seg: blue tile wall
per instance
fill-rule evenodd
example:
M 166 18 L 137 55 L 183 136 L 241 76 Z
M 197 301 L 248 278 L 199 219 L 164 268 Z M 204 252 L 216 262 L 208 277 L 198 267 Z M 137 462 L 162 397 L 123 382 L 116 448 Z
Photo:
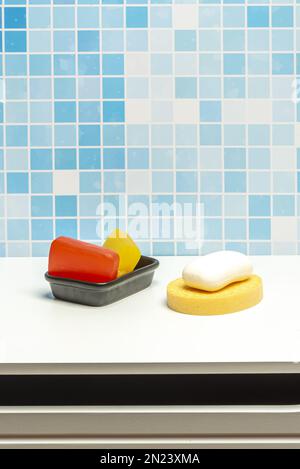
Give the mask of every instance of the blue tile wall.
M 2 0 L 0 7 L 0 256 L 46 256 L 52 238 L 63 234 L 98 243 L 116 226 L 127 229 L 138 241 L 144 253 L 156 255 L 190 255 L 203 254 L 219 249 L 233 249 L 253 255 L 300 254 L 300 3 L 289 0 L 73 0 Z M 179 228 L 181 207 L 188 207 L 188 221 L 200 225 L 200 232 L 191 240 Z M 135 228 L 139 225 L 145 228 L 136 235 Z

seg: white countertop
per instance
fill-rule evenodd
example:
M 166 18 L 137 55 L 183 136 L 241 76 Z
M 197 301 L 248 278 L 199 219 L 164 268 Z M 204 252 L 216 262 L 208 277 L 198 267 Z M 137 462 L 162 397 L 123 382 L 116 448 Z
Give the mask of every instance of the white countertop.
M 71 373 L 108 372 L 216 372 L 244 371 L 251 372 L 274 372 L 300 371 L 300 279 L 300 259 L 296 256 L 265 256 L 253 258 L 256 273 L 262 276 L 264 284 L 264 300 L 258 305 L 242 312 L 220 316 L 190 316 L 174 312 L 166 307 L 166 285 L 170 280 L 180 276 L 187 257 L 159 257 L 161 265 L 155 273 L 153 284 L 148 289 L 114 304 L 103 307 L 89 307 L 60 301 L 53 298 L 48 284 L 44 279 L 44 273 L 47 269 L 47 258 L 4 258 L 0 260 L 0 373 L 53 372 Z

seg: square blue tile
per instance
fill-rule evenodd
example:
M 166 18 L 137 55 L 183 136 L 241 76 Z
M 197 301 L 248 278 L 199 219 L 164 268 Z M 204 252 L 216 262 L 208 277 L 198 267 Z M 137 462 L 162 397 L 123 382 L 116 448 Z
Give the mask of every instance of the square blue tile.
M 50 196 L 32 196 L 31 199 L 31 213 L 32 217 L 51 217 L 53 214 L 53 200 L 52 195 L 48 195 Z
M 97 101 L 81 101 L 83 102 L 79 102 L 79 122 L 84 122 L 89 123 L 96 122 L 100 122 L 101 115 L 100 110 L 100 103 Z
M 75 99 L 76 95 L 76 83 L 75 78 L 55 78 L 54 83 L 54 95 L 55 99 Z
M 100 212 L 101 196 L 99 195 L 81 195 L 79 199 L 79 212 L 80 216 L 97 216 Z
M 246 127 L 245 125 L 237 124 L 225 124 L 224 127 L 224 145 L 229 146 L 241 146 L 245 145 L 246 133 Z
M 224 74 L 227 75 L 241 75 L 245 74 L 245 55 L 243 54 L 233 54 L 225 53 L 224 56 Z
M 100 44 L 99 37 L 99 31 L 87 30 L 89 31 L 83 30 L 85 31 L 78 31 L 78 51 L 81 52 L 89 52 L 93 51 L 95 52 L 99 51 Z
M 291 195 L 274 195 L 273 198 L 273 215 L 276 216 L 295 216 L 295 197 Z
M 8 52 L 26 52 L 27 48 L 26 33 L 26 31 L 6 31 L 5 34 L 5 51 Z
M 207 240 L 217 240 L 222 239 L 222 228 L 223 222 L 222 224 L 222 219 L 214 218 L 205 218 L 203 222 L 204 226 L 204 239 Z
M 153 193 L 169 193 L 173 192 L 174 186 L 174 177 L 172 172 L 166 171 L 163 172 L 159 171 L 153 171 L 152 174 L 152 189 Z
M 173 149 L 165 148 L 152 148 L 151 155 L 152 153 L 152 168 L 157 169 L 169 169 L 173 168 Z
M 58 124 L 54 126 L 54 136 L 55 146 L 58 147 L 72 147 L 76 145 L 77 136 L 76 135 L 76 128 L 75 124 L 71 124 L 67 123 L 65 124 Z
M 80 175 L 80 192 L 83 193 L 99 193 L 101 190 L 101 173 L 97 171 L 93 171 L 95 172 L 81 172 Z
M 6 128 L 6 145 L 9 147 L 18 147 L 27 146 L 28 140 L 28 133 L 27 126 L 23 125 L 7 125 Z
M 46 242 L 37 242 L 33 243 L 32 248 L 32 256 L 35 257 L 48 257 L 50 248 L 50 241 Z
M 82 169 L 100 169 L 101 167 L 101 156 L 100 149 L 98 148 L 80 148 L 79 151 L 79 168 Z
M 189 99 L 196 98 L 197 96 L 197 79 L 193 77 L 176 77 L 175 80 L 175 88 L 176 98 L 183 99 Z
M 169 242 L 164 241 L 160 242 L 153 242 L 153 255 L 171 256 L 175 254 L 175 246 L 174 242 Z
M 122 125 L 109 125 L 105 124 L 107 125 L 103 125 L 103 142 L 104 146 L 124 146 L 125 140 L 125 135 L 124 126 Z
M 193 145 L 194 146 L 198 145 L 197 144 L 197 127 L 196 125 L 188 124 L 177 124 L 175 127 L 175 137 L 176 145 L 189 146 Z
M 51 147 L 52 143 L 52 129 L 50 125 L 34 125 L 30 126 L 30 143 L 31 147 L 39 147 L 43 146 L 48 147 L 46 146 Z
M 172 11 L 171 7 L 167 6 L 155 6 L 150 8 L 150 24 L 151 28 L 168 28 L 172 26 Z
M 221 73 L 221 54 L 214 53 L 206 54 L 201 54 L 200 52 L 199 59 L 199 71 L 200 75 L 204 76 L 207 75 L 220 75 Z
M 273 6 L 272 9 L 272 27 L 285 27 L 289 28 L 293 27 L 293 7 L 291 6 Z
M 68 122 L 76 122 L 76 102 L 74 101 L 56 101 L 55 104 L 55 122 L 59 123 Z
M 98 236 L 99 231 L 99 227 L 98 225 L 99 223 L 97 219 L 81 219 L 80 222 L 80 239 L 87 240 L 95 240 L 99 239 L 99 234 Z
M 263 77 L 249 77 L 248 80 L 248 97 L 251 99 L 266 99 L 270 97 L 270 89 L 269 78 Z
M 225 219 L 225 239 L 232 240 L 242 240 L 246 239 L 247 235 L 247 230 L 246 219 Z
M 104 122 L 124 122 L 125 120 L 125 110 L 124 101 L 104 101 L 103 104 L 103 118 Z
M 6 81 L 6 98 L 8 99 L 21 100 L 25 100 L 27 97 L 27 80 L 24 78 L 7 78 Z
M 52 150 L 50 149 L 31 149 L 30 154 L 30 166 L 32 170 L 51 170 L 52 168 Z
M 193 148 L 177 148 L 176 151 L 176 168 L 179 169 L 197 169 L 198 159 L 198 154 L 197 149 L 192 147 Z
M 221 216 L 222 214 L 222 197 L 219 195 L 201 195 L 200 198 L 200 204 L 204 204 L 204 216 Z
M 42 194 L 43 193 L 52 194 L 53 187 L 52 180 L 52 173 L 50 172 L 32 172 L 31 175 L 31 192 L 36 194 L 40 193 Z
M 272 144 L 281 146 L 282 145 L 293 145 L 294 143 L 294 125 L 290 124 L 274 124 L 272 127 Z M 282 115 L 282 121 L 283 119 L 284 115 L 283 117 Z
M 224 80 L 224 98 L 233 99 L 237 99 L 244 98 L 245 96 L 245 78 L 235 77 L 225 77 Z
M 57 52 L 74 52 L 75 50 L 75 33 L 72 31 L 65 30 L 63 31 L 54 31 L 53 35 L 54 41 L 54 51 Z
M 79 145 L 82 146 L 99 146 L 100 144 L 100 126 L 91 124 L 92 125 L 80 125 L 79 128 Z
M 224 51 L 243 51 L 245 48 L 245 31 L 243 30 L 225 30 L 223 33 L 223 43 Z
M 225 173 L 225 191 L 228 192 L 246 192 L 247 187 L 246 180 L 246 172 L 234 171 L 231 172 L 227 171 Z
M 285 171 L 279 172 L 274 171 L 273 176 L 273 189 L 274 193 L 293 193 L 295 189 L 295 180 L 294 173 L 291 171 Z
M 262 218 L 250 218 L 249 223 L 249 239 L 252 240 L 267 240 L 271 239 L 271 223 L 270 219 Z
M 121 54 L 103 54 L 102 57 L 102 71 L 103 75 L 123 75 L 124 73 L 124 56 Z
M 203 77 L 205 78 L 200 77 L 199 80 L 199 95 L 200 99 L 211 98 L 217 98 L 215 99 L 221 98 L 221 79 L 217 77 Z
M 8 172 L 7 175 L 7 192 L 10 193 L 28 193 L 29 191 L 29 184 L 28 173 L 14 172 Z
M 77 9 L 77 24 L 78 28 L 97 28 L 100 26 L 99 15 L 99 7 L 94 7 L 90 5 L 91 6 L 80 7 L 80 5 Z
M 187 171 L 177 171 L 176 174 L 176 191 L 179 192 L 197 192 L 197 175 L 195 172 Z
M 147 51 L 148 49 L 148 31 L 145 29 L 129 29 L 127 30 L 126 39 L 126 47 L 127 51 Z
M 249 243 L 249 254 L 252 255 L 270 255 L 272 254 L 271 243 L 259 242 L 252 242 L 254 243 Z
M 294 55 L 289 53 L 273 53 L 272 56 L 272 74 L 275 75 L 292 75 L 294 72 Z
M 217 122 L 221 121 L 221 101 L 200 101 L 200 120 L 203 122 Z
M 77 164 L 76 161 L 76 149 L 64 148 L 56 148 L 55 151 L 55 169 L 63 170 L 67 170 L 76 169 Z
M 200 29 L 198 38 L 199 42 L 199 50 L 202 51 L 220 51 L 221 49 L 221 37 L 220 31 L 208 30 L 201 31 Z M 180 47 L 182 43 L 180 39 L 179 44 Z M 196 36 L 195 38 L 195 46 L 196 44 Z
M 248 51 L 268 51 L 270 47 L 270 39 L 269 30 L 267 29 L 253 29 L 249 28 L 247 32 L 247 47 Z
M 240 6 L 224 6 L 223 9 L 223 26 L 227 28 L 236 28 L 238 27 L 243 28 L 245 25 L 245 10 L 243 6 L 239 7 Z
M 200 127 L 200 145 L 221 145 L 222 141 L 221 125 L 215 124 L 201 124 Z
M 268 171 L 257 171 L 253 172 L 249 172 L 249 191 L 253 193 L 267 193 L 271 191 L 271 183 L 270 172 Z
M 238 148 L 230 147 L 228 148 L 224 148 L 224 168 L 227 169 L 245 169 L 246 167 L 246 149 L 244 148 Z
M 57 237 L 60 236 L 64 236 L 71 237 L 76 239 L 78 235 L 77 220 L 75 219 L 57 219 L 56 222 L 55 236 Z
M 248 6 L 247 9 L 247 23 L 248 27 L 253 28 L 265 28 L 269 27 L 269 7 L 267 6 Z
M 36 75 L 37 76 L 51 75 L 51 56 L 49 55 L 45 55 L 37 54 L 35 55 L 30 55 L 29 58 L 30 75 L 32 76 Z
M 101 12 L 102 10 L 102 27 L 105 28 L 122 28 L 123 26 L 123 8 L 121 7 L 113 7 L 115 8 L 107 7 L 102 7 Z
M 29 222 L 28 220 L 20 219 L 11 219 L 7 221 L 7 236 L 8 240 L 28 240 L 29 238 Z
M 24 7 L 5 7 L 4 10 L 4 25 L 6 29 L 26 29 L 26 8 Z
M 42 219 L 38 220 L 31 220 L 31 236 L 32 240 L 52 240 L 53 238 L 53 220 L 49 219 Z
M 124 35 L 122 30 L 104 30 L 103 29 L 101 38 L 102 44 L 102 51 L 107 52 L 116 52 L 123 51 L 124 49 Z
M 80 54 L 82 55 L 78 55 L 78 74 L 81 75 L 99 75 L 100 71 L 100 62 L 99 55 L 97 54 Z
M 172 73 L 172 55 L 170 54 L 152 54 L 151 57 L 151 73 L 154 75 L 171 75 Z
M 273 30 L 272 33 L 272 47 L 273 51 L 291 51 L 293 50 L 294 42 L 294 31 L 292 30 L 285 30 L 279 29 L 277 30 Z
M 34 6 L 32 7 L 28 7 L 28 24 L 29 28 L 50 28 L 51 21 L 50 16 L 50 7 L 40 7 Z M 40 2 L 42 5 L 43 1 L 41 0 Z M 24 5 L 26 2 L 26 0 L 24 0 Z M 29 3 L 35 3 L 30 1 L 29 1 Z
M 129 28 L 146 28 L 148 25 L 148 11 L 147 7 L 126 7 L 126 27 Z
M 53 12 L 53 24 L 54 28 L 63 29 L 74 29 L 75 25 L 75 11 L 74 7 L 67 7 L 63 6 L 65 7 L 54 7 Z
M 270 216 L 271 214 L 271 197 L 268 195 L 250 195 L 249 198 L 249 216 Z
M 127 142 L 128 146 L 133 146 L 131 147 L 140 146 L 147 146 L 149 143 L 149 127 L 146 125 L 131 124 L 127 126 Z M 155 141 L 157 145 L 161 138 L 165 138 L 167 142 L 170 137 L 168 126 L 166 133 L 163 126 L 161 133 L 155 131 Z M 108 129 L 104 128 L 105 132 L 105 138 L 106 138 Z M 112 130 L 117 131 L 114 129 L 110 129 Z M 122 137 L 122 135 L 119 136 Z M 107 145 L 110 146 L 110 144 Z
M 77 216 L 77 197 L 72 195 L 67 195 L 63 196 L 56 196 L 55 199 L 55 212 L 56 216 L 61 217 L 68 216 Z
M 103 153 L 103 165 L 104 169 L 125 169 L 125 150 L 121 148 L 104 148 Z
M 125 192 L 125 171 L 112 171 L 114 172 L 105 171 L 104 174 L 104 191 L 107 193 L 120 193 Z
M 75 55 L 69 54 L 55 54 L 54 57 L 54 74 L 57 75 L 75 75 Z
M 218 6 L 201 6 L 199 9 L 199 24 L 200 28 L 216 28 L 220 27 L 221 23 L 221 8 Z
M 265 145 L 269 145 L 270 141 L 270 128 L 268 125 L 260 124 L 250 124 L 248 127 L 248 141 L 249 145 L 255 145 L 260 146 Z
M 178 51 L 195 51 L 196 49 L 197 44 L 196 35 L 196 31 L 190 30 L 175 30 L 175 50 Z
M 248 71 L 249 75 L 268 75 L 270 72 L 270 58 L 269 54 L 264 54 L 260 53 L 262 54 L 248 54 Z
M 106 99 L 120 99 L 124 98 L 124 79 L 122 78 L 111 77 L 109 78 L 103 78 L 102 82 L 103 92 L 103 98 Z

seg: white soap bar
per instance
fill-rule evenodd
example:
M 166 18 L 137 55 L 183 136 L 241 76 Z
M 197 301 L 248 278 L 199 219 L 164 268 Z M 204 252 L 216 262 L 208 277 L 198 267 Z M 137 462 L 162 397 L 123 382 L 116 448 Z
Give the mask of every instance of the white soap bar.
M 226 251 L 224 250 L 201 256 L 188 263 L 185 267 L 182 274 L 183 279 L 186 285 L 195 288 L 207 291 L 216 291 L 221 289 L 233 282 L 245 280 L 252 274 L 253 268 L 252 264 L 249 258 L 245 255 L 236 251 Z

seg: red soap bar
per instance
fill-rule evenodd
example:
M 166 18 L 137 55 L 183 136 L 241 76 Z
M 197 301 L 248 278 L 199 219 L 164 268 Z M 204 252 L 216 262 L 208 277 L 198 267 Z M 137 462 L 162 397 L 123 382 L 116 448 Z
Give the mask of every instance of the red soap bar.
M 117 253 L 109 249 L 97 246 L 93 244 L 66 237 L 59 237 L 52 242 L 49 255 L 48 270 L 49 275 L 88 282 L 97 283 L 102 283 L 111 281 L 117 278 L 119 263 L 119 257 Z

